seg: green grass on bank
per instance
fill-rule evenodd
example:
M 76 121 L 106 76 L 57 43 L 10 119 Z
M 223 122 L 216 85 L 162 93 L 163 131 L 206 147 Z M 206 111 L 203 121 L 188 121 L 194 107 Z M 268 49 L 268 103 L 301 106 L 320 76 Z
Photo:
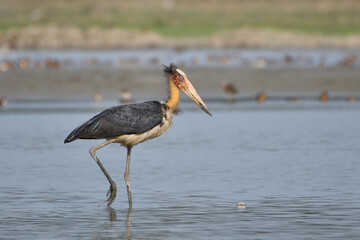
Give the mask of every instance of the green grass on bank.
M 0 31 L 5 32 L 11 29 L 19 29 L 34 25 L 43 26 L 53 25 L 72 26 L 84 29 L 94 27 L 107 29 L 112 28 L 122 28 L 132 30 L 154 31 L 163 35 L 175 37 L 182 36 L 188 37 L 207 36 L 222 30 L 230 30 L 245 27 L 260 29 L 265 28 L 298 31 L 306 33 L 318 33 L 332 35 L 360 34 L 360 1 L 356 0 L 236 0 L 180 0 L 176 1 L 166 0 L 144 0 L 132 1 L 110 0 L 99 1 L 77 0 L 0 0 Z

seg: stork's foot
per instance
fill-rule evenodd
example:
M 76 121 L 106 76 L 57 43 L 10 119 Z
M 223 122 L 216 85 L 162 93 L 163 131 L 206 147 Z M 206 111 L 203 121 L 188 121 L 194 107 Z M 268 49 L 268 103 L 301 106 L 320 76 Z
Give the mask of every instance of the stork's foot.
M 116 185 L 117 184 L 113 183 L 112 184 L 111 183 L 108 191 L 106 195 L 109 198 L 104 202 L 108 202 L 107 206 L 110 206 L 114 201 L 116 197 Z

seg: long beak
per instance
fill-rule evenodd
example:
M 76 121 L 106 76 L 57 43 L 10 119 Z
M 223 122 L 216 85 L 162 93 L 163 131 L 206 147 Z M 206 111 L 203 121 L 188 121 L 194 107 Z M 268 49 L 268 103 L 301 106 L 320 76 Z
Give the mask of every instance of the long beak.
M 189 80 L 185 78 L 185 81 L 180 88 L 188 97 L 192 100 L 205 112 L 211 116 L 213 116 L 212 115 L 205 104 L 192 85 Z

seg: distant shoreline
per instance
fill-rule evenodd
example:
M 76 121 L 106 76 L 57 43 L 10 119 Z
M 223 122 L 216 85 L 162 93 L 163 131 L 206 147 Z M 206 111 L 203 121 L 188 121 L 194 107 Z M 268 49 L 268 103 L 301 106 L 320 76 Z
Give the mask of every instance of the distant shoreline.
M 157 96 L 159 100 L 167 97 L 167 85 L 161 68 L 157 69 L 143 69 L 129 68 L 127 69 L 78 69 L 70 70 L 56 69 L 28 70 L 24 71 L 18 70 L 0 73 L 0 96 L 10 99 L 39 98 L 91 97 L 95 94 L 100 94 L 105 97 L 117 97 L 121 89 L 130 89 L 136 97 L 140 96 L 144 98 Z M 360 94 L 360 68 L 350 68 L 336 67 L 338 68 L 286 69 L 257 69 L 221 68 L 217 69 L 211 68 L 194 68 L 184 69 L 195 87 L 202 96 L 220 96 L 225 94 L 222 88 L 223 82 L 231 82 L 237 87 L 240 95 L 251 95 L 263 91 L 269 94 L 278 95 L 290 93 L 295 95 L 304 94 L 311 94 L 315 96 L 326 90 L 330 94 Z
M 0 34 L 0 46 L 15 49 L 104 49 L 127 48 L 187 48 L 191 47 L 202 48 L 230 48 L 234 47 L 249 48 L 360 48 L 360 35 L 329 36 L 318 34 L 306 34 L 298 32 L 272 30 L 266 29 L 257 29 L 243 28 L 231 31 L 225 31 L 206 37 L 166 37 L 150 31 L 133 31 L 118 29 L 105 29 L 91 28 L 86 30 L 68 26 L 64 27 L 55 26 L 37 27 L 34 26 L 21 29 L 9 30 Z

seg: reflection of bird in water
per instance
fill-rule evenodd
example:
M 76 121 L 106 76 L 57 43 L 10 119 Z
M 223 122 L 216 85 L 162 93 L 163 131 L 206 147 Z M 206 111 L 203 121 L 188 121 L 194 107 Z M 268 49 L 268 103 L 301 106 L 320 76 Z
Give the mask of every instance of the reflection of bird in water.
M 131 151 L 133 146 L 150 139 L 158 137 L 168 130 L 172 121 L 172 116 L 174 109 L 177 105 L 179 100 L 179 88 L 185 93 L 207 114 L 211 115 L 208 109 L 188 79 L 185 73 L 172 64 L 168 67 L 165 66 L 164 70 L 168 77 L 170 93 L 169 99 L 165 102 L 157 101 L 151 101 L 135 104 L 121 105 L 107 109 L 100 113 L 73 130 L 65 140 L 65 143 L 71 142 L 77 139 L 107 139 L 104 143 L 95 146 L 90 149 L 90 153 L 110 183 L 110 187 L 107 194 L 108 198 L 107 201 L 109 207 L 116 197 L 116 185 L 96 155 L 97 150 L 111 143 L 119 143 L 127 148 L 127 155 L 126 168 L 124 176 L 127 188 L 129 206 L 133 205 L 130 187 L 130 179 L 129 170 Z
M 131 91 L 127 89 L 123 89 L 119 91 L 119 102 L 125 104 L 133 103 L 134 102 L 133 95 Z
M 108 206 L 110 207 L 107 207 L 107 209 L 109 213 L 109 219 L 112 223 L 113 222 L 117 220 L 117 215 L 115 211 L 112 207 Z
M 132 211 L 132 207 L 130 204 L 130 208 L 129 206 L 126 220 L 126 239 L 131 239 L 131 217 Z
M 228 97 L 227 98 L 227 102 L 233 102 L 233 95 L 234 95 L 239 92 L 238 91 L 234 84 L 233 84 L 229 82 L 225 82 L 223 85 L 223 89 L 226 94 L 227 92 Z
M 327 91 L 323 91 L 320 95 L 319 98 L 321 102 L 327 102 L 329 99 L 328 92 Z
M 131 239 L 131 222 L 132 206 L 130 205 L 128 209 L 128 210 L 125 221 L 126 229 L 126 239 Z M 109 213 L 109 218 L 110 222 L 116 222 L 118 220 L 117 217 L 116 211 L 110 206 L 109 207 L 108 205 L 107 210 Z
M 257 94 L 256 99 L 258 102 L 265 102 L 267 97 L 265 92 L 261 92 Z

